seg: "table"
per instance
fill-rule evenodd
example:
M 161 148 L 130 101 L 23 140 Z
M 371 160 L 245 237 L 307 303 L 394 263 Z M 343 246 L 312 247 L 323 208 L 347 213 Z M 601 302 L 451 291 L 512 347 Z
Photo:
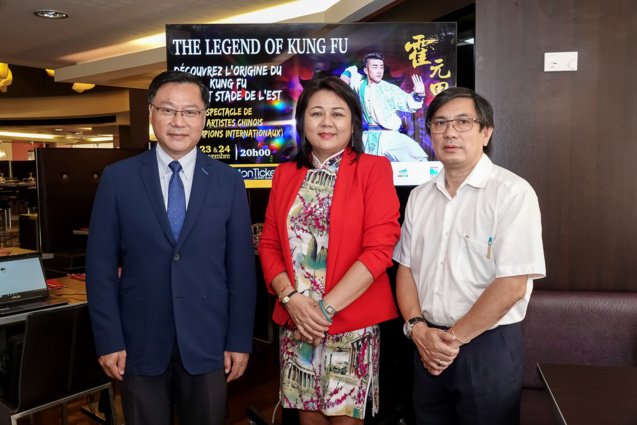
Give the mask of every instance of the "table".
M 37 188 L 37 186 L 36 182 L 19 182 L 17 183 L 0 183 L 0 188 L 13 188 L 11 189 L 20 188 L 33 188 L 33 189 Z
M 82 303 L 86 303 L 86 295 L 85 282 L 74 279 L 64 277 L 64 278 L 55 279 L 64 286 L 64 288 L 52 290 L 50 290 L 50 295 L 54 297 L 61 297 L 69 299 L 71 303 L 53 307 L 48 308 L 50 309 L 55 309 L 64 308 L 71 304 Z M 25 322 L 28 315 L 34 311 L 29 311 L 27 312 L 0 317 L 0 352 L 4 352 L 6 340 L 6 332 L 7 328 L 16 326 Z
M 582 365 L 548 364 L 538 364 L 538 372 L 555 405 L 561 422 L 566 425 L 598 425 L 602 424 L 623 425 L 632 425 L 637 424 L 637 367 L 586 366 Z
M 55 309 L 67 308 L 70 305 L 86 303 L 86 290 L 84 281 L 66 277 L 54 279 L 64 286 L 63 288 L 50 290 L 50 296 L 55 297 L 61 297 L 69 299 L 71 303 L 49 308 L 47 311 Z M 21 322 L 25 322 L 28 315 L 35 311 L 33 311 L 12 315 L 0 318 L 0 348 L 3 353 L 6 340 L 6 328 L 17 325 Z M 98 423 L 104 424 L 108 423 L 104 417 L 96 414 L 99 402 L 91 402 L 92 406 L 91 408 L 84 406 L 81 411 Z M 44 310 L 35 310 L 39 312 Z M 104 394 L 105 389 L 100 397 Z
M 33 250 L 16 247 L 6 247 L 4 248 L 0 248 L 0 256 L 7 255 L 14 255 L 29 254 L 39 252 Z M 47 253 L 41 252 L 41 256 L 43 260 L 55 258 L 53 253 Z
M 85 282 L 70 278 L 65 277 L 55 279 L 65 287 L 63 288 L 50 290 L 49 292 L 51 297 L 61 297 L 69 299 L 70 303 L 54 307 L 50 307 L 49 309 L 58 308 L 63 308 L 71 304 L 82 303 L 86 303 L 86 295 Z M 34 311 L 30 311 L 22 313 L 1 317 L 0 318 L 0 328 L 9 325 L 15 324 L 26 321 L 26 316 Z M 3 348 L 5 342 L 0 342 L 0 348 Z M 3 336 L 0 330 L 0 340 Z
M 69 304 L 84 303 L 86 302 L 86 291 L 85 282 L 80 280 L 76 279 L 65 277 L 53 279 L 64 285 L 64 288 L 58 289 L 54 289 L 50 290 L 50 296 L 59 296 L 72 300 Z

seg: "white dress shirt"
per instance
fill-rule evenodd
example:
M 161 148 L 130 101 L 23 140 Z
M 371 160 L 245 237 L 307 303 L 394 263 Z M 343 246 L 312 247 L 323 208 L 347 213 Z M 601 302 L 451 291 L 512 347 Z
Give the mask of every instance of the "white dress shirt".
M 156 150 L 161 188 L 166 209 L 168 205 L 168 190 L 170 179 L 173 173 L 168 164 L 175 160 L 161 149 L 161 145 L 157 144 Z M 197 152 L 197 147 L 183 157 L 179 159 L 182 169 L 180 172 L 181 179 L 184 186 L 186 203 L 186 207 L 188 206 L 192 185 Z
M 523 179 L 507 170 L 493 164 L 484 153 L 480 160 L 452 198 L 446 190 L 444 169 L 436 178 L 414 189 L 409 197 L 400 240 L 395 248 L 393 258 L 402 265 L 410 267 L 417 286 L 420 305 L 424 318 L 431 323 L 449 327 L 465 315 L 482 293 L 496 278 L 529 275 L 526 294 L 496 325 L 516 323 L 524 318 L 532 289 L 532 280 L 546 276 L 541 231 L 541 218 L 537 196 L 531 186 Z M 489 253 L 489 238 L 493 239 Z

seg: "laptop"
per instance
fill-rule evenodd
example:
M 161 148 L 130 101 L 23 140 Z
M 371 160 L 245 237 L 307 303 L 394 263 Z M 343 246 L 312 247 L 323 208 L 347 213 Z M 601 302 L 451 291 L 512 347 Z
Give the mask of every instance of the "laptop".
M 4 316 L 16 314 L 58 306 L 64 304 L 68 304 L 70 300 L 58 297 L 50 297 L 40 253 L 30 253 L 0 257 L 0 316 Z

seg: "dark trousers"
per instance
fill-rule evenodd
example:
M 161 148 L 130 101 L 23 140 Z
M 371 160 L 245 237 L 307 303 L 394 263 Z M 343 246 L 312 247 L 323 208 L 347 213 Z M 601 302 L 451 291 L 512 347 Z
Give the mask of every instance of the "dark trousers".
M 452 364 L 438 376 L 433 376 L 424 368 L 416 348 L 414 352 L 414 377 L 413 400 L 418 425 L 519 425 L 519 415 L 522 373 L 522 340 L 521 327 L 518 323 L 499 327 L 486 332 L 460 348 L 460 352 Z
M 173 425 L 173 406 L 176 406 L 180 425 L 223 425 L 226 414 L 226 407 L 227 387 L 223 368 L 210 372 L 198 375 L 190 375 L 185 369 L 180 359 L 173 359 L 165 373 L 158 376 L 148 376 L 125 374 L 121 387 L 122 404 L 126 425 Z

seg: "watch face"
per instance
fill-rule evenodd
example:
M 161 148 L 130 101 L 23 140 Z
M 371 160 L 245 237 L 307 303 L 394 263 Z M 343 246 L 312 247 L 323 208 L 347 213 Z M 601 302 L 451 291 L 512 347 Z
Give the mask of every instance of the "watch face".
M 417 323 L 426 321 L 422 318 L 420 317 L 415 317 L 408 320 L 404 323 L 403 330 L 404 333 L 407 338 L 411 339 L 411 335 L 413 330 L 413 328 Z
M 283 305 L 287 304 L 292 296 L 298 292 L 296 290 L 292 290 L 288 295 L 283 298 L 281 302 Z

